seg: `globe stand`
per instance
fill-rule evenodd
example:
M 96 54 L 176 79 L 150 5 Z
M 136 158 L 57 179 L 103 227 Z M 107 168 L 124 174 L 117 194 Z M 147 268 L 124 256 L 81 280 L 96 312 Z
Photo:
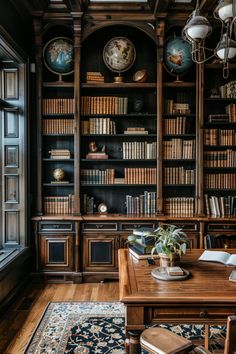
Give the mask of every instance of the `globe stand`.
M 119 76 L 114 77 L 114 82 L 117 83 L 122 83 L 124 80 L 123 75 L 122 77 L 119 72 L 119 75 Z
M 178 83 L 182 83 L 184 81 L 179 79 L 179 75 L 177 75 L 176 78 L 177 79 L 173 82 Z

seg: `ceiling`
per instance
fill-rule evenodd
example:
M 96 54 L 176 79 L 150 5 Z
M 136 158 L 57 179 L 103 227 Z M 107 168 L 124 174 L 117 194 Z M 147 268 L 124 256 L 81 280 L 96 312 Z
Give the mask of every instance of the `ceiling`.
M 10 0 L 21 16 L 26 14 L 31 15 L 36 11 L 60 11 L 77 12 L 104 11 L 108 12 L 119 11 L 124 11 L 145 12 L 152 13 L 155 17 L 161 15 L 162 18 L 164 13 L 166 15 L 177 13 L 177 12 L 187 16 L 192 12 L 196 4 L 196 0 L 126 0 L 126 2 L 123 0 L 114 1 L 108 0 L 56 0 Z M 217 0 L 199 0 L 200 7 L 204 15 L 211 15 L 218 2 Z

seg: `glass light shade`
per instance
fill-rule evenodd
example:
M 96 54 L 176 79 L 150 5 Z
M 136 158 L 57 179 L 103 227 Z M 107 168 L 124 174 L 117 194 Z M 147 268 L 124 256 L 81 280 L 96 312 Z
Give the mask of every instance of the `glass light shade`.
M 236 47 L 228 47 L 230 48 L 223 47 L 225 48 L 220 48 L 216 50 L 216 53 L 218 57 L 222 60 L 227 59 L 231 59 L 236 56 Z M 227 57 L 226 55 L 227 53 Z
M 202 25 L 198 24 L 200 25 L 194 25 L 188 28 L 187 27 L 186 33 L 187 31 L 188 36 L 194 40 L 201 40 L 206 38 L 209 33 L 209 27 L 206 25 Z
M 196 15 L 196 11 L 194 11 L 191 17 L 187 23 L 183 30 L 183 32 L 189 40 L 196 41 L 204 40 L 211 32 L 212 30 L 211 26 L 208 20 L 204 17 L 197 14 Z
M 228 19 L 233 18 L 233 8 L 232 1 L 230 1 L 230 3 L 227 1 L 223 1 L 223 2 L 219 4 L 215 11 L 219 18 L 223 21 L 227 20 Z
M 224 34 L 222 39 L 218 44 L 215 51 L 216 55 L 222 60 L 227 59 L 225 60 L 232 59 L 236 54 L 236 42 L 233 40 L 227 37 L 226 34 Z

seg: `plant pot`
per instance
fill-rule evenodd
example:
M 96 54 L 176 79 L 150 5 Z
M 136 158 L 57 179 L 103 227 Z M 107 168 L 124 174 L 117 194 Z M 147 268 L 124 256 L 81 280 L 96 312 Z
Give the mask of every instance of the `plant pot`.
M 171 266 L 179 266 L 180 264 L 180 256 L 177 254 L 173 254 L 171 259 L 168 255 L 167 255 L 164 253 L 159 253 L 160 261 L 160 267 L 164 267 L 165 268 Z

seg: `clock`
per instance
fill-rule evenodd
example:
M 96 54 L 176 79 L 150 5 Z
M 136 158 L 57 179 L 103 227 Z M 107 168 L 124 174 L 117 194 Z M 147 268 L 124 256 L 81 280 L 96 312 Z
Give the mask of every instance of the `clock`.
M 98 212 L 101 214 L 106 214 L 108 209 L 106 204 L 104 203 L 102 203 L 98 205 Z

